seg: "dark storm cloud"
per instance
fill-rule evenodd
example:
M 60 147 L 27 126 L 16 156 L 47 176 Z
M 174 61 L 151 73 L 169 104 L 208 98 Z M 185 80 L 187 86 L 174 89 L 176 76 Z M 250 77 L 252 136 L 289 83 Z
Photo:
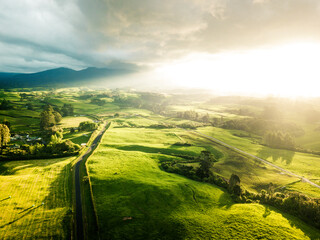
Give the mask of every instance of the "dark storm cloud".
M 213 52 L 243 48 L 252 48 L 260 45 L 271 44 L 298 39 L 310 39 L 318 41 L 320 37 L 319 1 L 315 0 L 215 0 L 209 1 L 199 0 L 66 0 L 2 0 L 0 4 L 0 71 L 33 71 L 62 66 L 76 68 L 83 68 L 89 66 L 102 67 L 114 60 L 136 63 L 159 62 L 163 61 L 196 51 Z

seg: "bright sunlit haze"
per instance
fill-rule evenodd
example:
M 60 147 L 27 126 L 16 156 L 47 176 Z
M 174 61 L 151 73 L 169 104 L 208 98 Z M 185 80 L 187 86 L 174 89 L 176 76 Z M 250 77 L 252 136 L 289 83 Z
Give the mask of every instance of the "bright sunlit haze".
M 242 93 L 254 94 L 273 95 L 289 97 L 308 96 L 319 96 L 318 85 L 319 87 L 320 73 L 318 65 L 320 58 L 320 44 L 313 42 L 296 42 L 277 46 L 271 46 L 249 50 L 224 52 L 216 54 L 200 53 L 193 53 L 181 59 L 172 61 L 162 65 L 156 69 L 155 74 L 159 74 L 165 79 L 182 87 L 211 89 L 218 92 L 225 93 Z
M 85 69 L 89 67 L 113 69 L 99 85 L 109 88 L 130 87 L 137 89 L 201 88 L 224 94 L 239 94 L 270 95 L 290 97 L 302 96 L 307 97 L 320 96 L 317 90 L 320 74 L 317 68 L 320 56 L 320 32 L 319 28 L 320 4 L 318 0 L 239 0 L 187 1 L 183 0 L 171 1 L 132 1 L 95 0 L 92 2 L 71 0 L 67 1 L 54 0 L 50 1 L 17 1 L 3 0 L 1 4 L 0 25 L 0 72 L 33 73 L 62 67 L 77 70 Z M 94 69 L 82 73 L 92 77 Z M 87 78 L 86 85 L 92 84 L 91 78 Z M 96 76 L 102 77 L 101 71 Z

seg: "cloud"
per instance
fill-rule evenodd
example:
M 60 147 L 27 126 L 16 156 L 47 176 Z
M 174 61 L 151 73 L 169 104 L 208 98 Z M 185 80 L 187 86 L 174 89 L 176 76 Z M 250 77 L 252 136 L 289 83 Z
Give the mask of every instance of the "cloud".
M 208 24 L 206 29 L 201 33 L 202 45 L 206 43 L 212 43 L 205 45 L 205 50 L 210 51 L 215 51 L 224 49 L 243 48 L 248 48 L 263 45 L 274 44 L 291 41 L 308 40 L 320 41 L 320 5 L 319 1 L 311 0 L 285 0 L 281 1 L 273 0 L 245 0 L 241 1 L 233 0 L 225 1 L 222 20 L 212 15 L 207 15 L 206 19 Z
M 315 0 L 176 0 L 90 0 L 46 0 L 2 0 L 0 15 L 0 56 L 1 71 L 36 71 L 52 67 L 63 66 L 78 69 L 90 66 L 102 67 L 112 61 L 121 61 L 144 64 L 165 61 L 193 52 L 204 52 L 213 53 L 221 51 L 255 47 L 257 46 L 301 39 L 308 39 L 320 41 L 320 22 L 319 1 Z

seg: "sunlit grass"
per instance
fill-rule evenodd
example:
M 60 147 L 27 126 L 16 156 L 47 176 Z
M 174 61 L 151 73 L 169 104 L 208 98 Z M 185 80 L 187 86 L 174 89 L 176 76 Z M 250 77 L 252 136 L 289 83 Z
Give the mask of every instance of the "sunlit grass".
M 255 239 L 259 238 L 278 239 L 284 238 L 289 239 L 301 239 L 316 238 L 320 233 L 295 218 L 258 204 L 235 204 L 228 193 L 224 190 L 213 185 L 197 182 L 178 175 L 165 172 L 159 169 L 159 161 L 174 159 L 170 154 L 171 147 L 184 133 L 180 130 L 162 130 L 134 128 L 114 128 L 107 131 L 100 145 L 88 162 L 89 173 L 92 183 L 94 200 L 97 207 L 101 236 L 112 239 L 230 239 L 234 238 L 243 239 Z M 192 146 L 182 151 L 191 154 L 199 154 L 201 148 Z M 172 149 L 172 153 L 177 149 Z
M 90 121 L 90 122 L 93 120 L 87 117 L 83 117 L 79 116 L 76 117 L 63 117 L 63 118 L 59 125 L 61 126 L 59 127 L 65 128 L 78 127 L 80 123 L 86 121 Z
M 72 158 L 63 158 L 61 159 L 2 162 L 0 164 L 0 186 L 0 210 L 1 214 L 0 219 L 0 239 L 68 239 L 71 235 L 71 219 L 72 215 L 71 206 L 71 181 L 70 162 Z
M 272 149 L 253 142 L 253 141 L 249 139 L 236 136 L 232 134 L 232 130 L 227 130 L 219 128 L 211 127 L 204 127 L 198 129 L 198 131 L 206 134 L 216 138 L 240 149 L 248 152 L 257 156 L 265 159 L 277 165 L 301 175 L 310 178 L 320 177 L 320 160 L 319 156 L 315 155 L 292 151 L 280 149 Z

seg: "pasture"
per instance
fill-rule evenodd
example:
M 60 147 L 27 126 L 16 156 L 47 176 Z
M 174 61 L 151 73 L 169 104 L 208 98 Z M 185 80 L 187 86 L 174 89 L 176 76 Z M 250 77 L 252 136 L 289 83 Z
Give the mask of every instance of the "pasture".
M 212 152 L 218 160 L 213 167 L 214 173 L 228 179 L 232 173 L 240 176 L 242 188 L 255 192 L 272 187 L 276 189 L 299 192 L 319 198 L 320 191 L 296 178 L 283 174 L 271 167 L 249 158 L 183 129 L 172 127 L 189 125 L 204 133 L 310 179 L 320 184 L 320 159 L 318 155 L 271 148 L 258 144 L 262 137 L 245 131 L 225 129 L 211 126 L 211 119 L 219 123 L 224 121 L 263 116 L 263 105 L 227 104 L 219 103 L 213 104 L 197 101 L 184 102 L 181 98 L 181 104 L 173 102 L 166 108 L 163 115 L 153 113 L 150 104 L 157 103 L 157 99 L 140 106 L 146 109 L 134 108 L 127 99 L 131 97 L 137 100 L 138 94 L 119 91 L 96 91 L 76 89 L 64 89 L 50 91 L 33 91 L 31 96 L 20 100 L 19 92 L 0 92 L 0 98 L 6 99 L 15 105 L 13 109 L 0 111 L 0 121 L 8 120 L 11 124 L 12 132 L 39 132 L 40 112 L 47 103 L 60 108 L 66 103 L 74 107 L 74 116 L 64 117 L 58 126 L 66 129 L 78 126 L 80 122 L 98 118 L 103 118 L 113 122 L 111 129 L 107 131 L 99 147 L 87 163 L 97 209 L 102 239 L 113 239 L 216 239 L 244 238 L 251 239 L 263 238 L 276 239 L 312 239 L 319 238 L 319 231 L 307 225 L 296 218 L 260 204 L 236 204 L 225 190 L 215 186 L 190 180 L 182 176 L 165 172 L 159 168 L 161 161 L 177 161 L 184 165 L 182 155 L 197 157 L 203 149 Z M 0 239 L 47 238 L 62 239 L 71 237 L 71 158 L 6 162 L 0 162 L 0 209 L 3 213 L 0 219 Z M 320 141 L 317 132 L 317 123 L 305 123 L 303 116 L 284 111 L 281 121 L 293 121 L 303 128 L 305 134 L 295 138 L 298 145 L 307 149 L 318 150 Z M 71 132 L 65 129 L 64 138 L 79 144 L 87 142 L 92 132 Z M 190 110 L 196 111 L 201 116 L 197 119 L 177 118 L 178 114 Z M 95 97 L 106 101 L 101 107 L 90 102 Z M 209 122 L 202 122 L 200 117 L 207 114 L 210 118 Z M 197 168 L 199 162 L 186 163 Z M 90 202 L 86 191 L 85 202 Z M 174 143 L 187 143 L 191 145 L 178 145 Z M 27 107 L 30 102 L 33 106 L 32 110 Z
M 63 117 L 62 121 L 60 122 L 59 126 L 63 128 L 71 128 L 78 127 L 80 123 L 86 121 L 90 121 L 91 123 L 92 119 L 89 118 L 84 116 L 78 116 L 76 117 Z
M 105 239 L 227 239 L 233 238 L 246 239 L 266 238 L 271 239 L 313 239 L 320 236 L 320 232 L 308 226 L 296 218 L 260 204 L 235 204 L 228 193 L 224 190 L 216 186 L 194 181 L 178 175 L 165 172 L 159 168 L 159 162 L 164 160 L 168 161 L 178 159 L 171 154 L 182 152 L 189 155 L 196 155 L 206 148 L 199 146 L 194 146 L 178 148 L 171 145 L 177 142 L 185 133 L 180 130 L 122 127 L 118 128 L 114 127 L 107 131 L 95 153 L 89 158 L 87 165 L 93 189 L 94 201 L 97 207 L 100 230 L 100 234 Z
M 0 162 L 0 210 L 1 214 L 0 219 L 0 239 L 69 239 L 71 236 L 71 221 L 72 217 L 71 196 L 72 191 L 71 184 L 71 162 L 74 158 L 63 158 L 61 159 L 31 160 L 23 161 Z
M 239 137 L 233 133 L 238 132 L 234 130 L 228 130 L 219 128 L 211 127 L 204 127 L 196 130 L 218 139 L 229 144 L 247 152 L 267 160 L 275 164 L 308 178 L 320 178 L 320 173 L 318 170 L 320 167 L 320 159 L 318 155 L 309 154 L 305 153 L 297 152 L 281 149 L 274 149 L 258 144 L 249 138 Z

